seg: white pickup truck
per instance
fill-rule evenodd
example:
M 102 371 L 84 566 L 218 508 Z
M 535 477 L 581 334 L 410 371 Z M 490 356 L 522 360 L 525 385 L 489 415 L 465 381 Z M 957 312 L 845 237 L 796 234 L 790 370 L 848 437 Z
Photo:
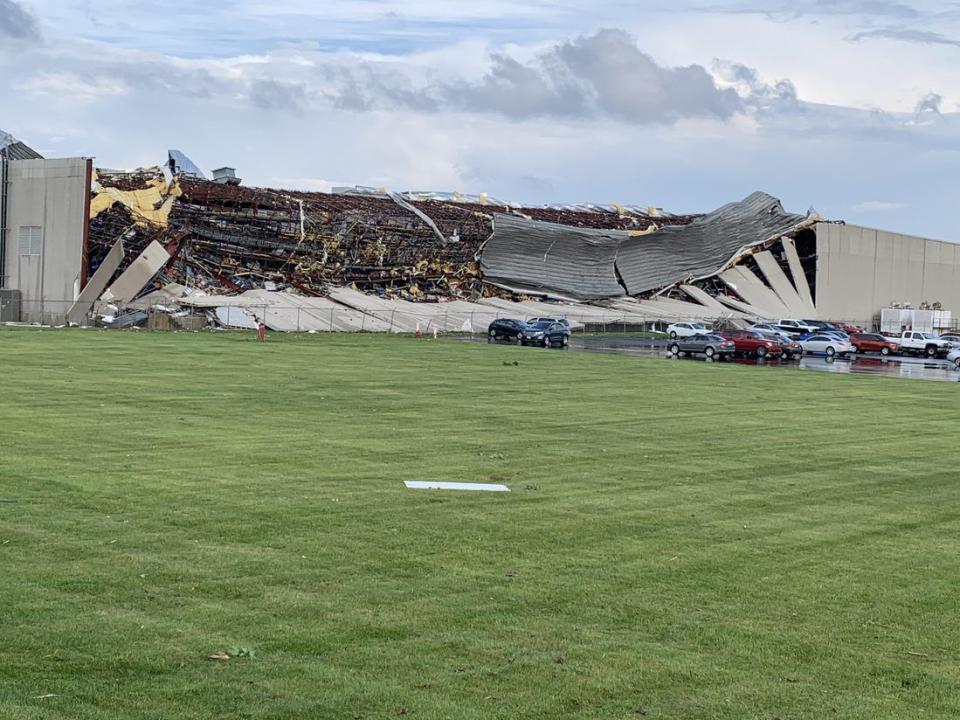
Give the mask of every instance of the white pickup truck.
M 812 325 L 800 320 L 792 319 L 781 319 L 776 327 L 779 331 L 784 332 L 792 336 L 796 336 L 817 331 L 821 328 Z
M 907 331 L 902 333 L 900 344 L 901 352 L 906 354 L 921 355 L 931 358 L 948 353 L 951 348 L 950 342 L 943 340 L 936 334 L 924 332 Z

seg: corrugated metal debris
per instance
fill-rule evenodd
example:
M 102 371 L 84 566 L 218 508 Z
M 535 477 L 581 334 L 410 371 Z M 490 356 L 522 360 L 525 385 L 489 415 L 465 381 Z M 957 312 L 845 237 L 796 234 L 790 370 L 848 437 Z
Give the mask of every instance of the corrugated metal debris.
M 757 191 L 741 202 L 731 203 L 682 227 L 664 227 L 660 232 L 624 243 L 618 256 L 617 265 L 628 294 L 635 295 L 656 290 L 690 279 L 700 279 L 718 273 L 724 266 L 749 247 L 778 237 L 804 222 L 803 216 L 786 213 L 778 199 Z

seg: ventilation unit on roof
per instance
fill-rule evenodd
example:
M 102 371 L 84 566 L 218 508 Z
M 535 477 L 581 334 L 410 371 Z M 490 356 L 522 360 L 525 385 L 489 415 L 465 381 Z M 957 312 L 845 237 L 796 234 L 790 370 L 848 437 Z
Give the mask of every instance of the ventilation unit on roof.
M 214 182 L 221 184 L 236 185 L 240 185 L 241 179 L 237 177 L 235 168 L 229 167 L 223 167 L 212 170 L 212 173 Z

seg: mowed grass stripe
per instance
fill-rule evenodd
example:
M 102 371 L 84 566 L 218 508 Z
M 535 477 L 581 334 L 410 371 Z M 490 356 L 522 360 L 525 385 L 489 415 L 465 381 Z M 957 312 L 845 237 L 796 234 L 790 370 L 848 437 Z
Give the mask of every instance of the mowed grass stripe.
M 248 334 L 0 331 L 0 428 L 0 495 L 20 502 L 0 507 L 3 621 L 0 627 L 0 716 L 16 718 L 311 717 L 539 718 L 662 718 L 955 717 L 960 711 L 955 610 L 960 572 L 955 393 L 953 385 L 374 336 L 272 336 L 261 346 Z M 408 491 L 403 479 L 506 482 L 511 495 Z M 205 656 L 235 644 L 256 648 L 255 658 L 215 662 Z

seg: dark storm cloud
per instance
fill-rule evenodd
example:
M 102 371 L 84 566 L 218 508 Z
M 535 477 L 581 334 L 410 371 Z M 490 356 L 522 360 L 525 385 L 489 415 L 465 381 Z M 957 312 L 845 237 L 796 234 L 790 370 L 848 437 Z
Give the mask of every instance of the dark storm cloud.
M 338 70 L 336 99 L 341 106 L 356 109 L 399 106 L 432 111 L 445 109 L 497 114 L 514 119 L 541 117 L 587 118 L 608 117 L 639 124 L 667 123 L 686 118 L 728 118 L 742 108 L 740 97 L 734 91 L 720 88 L 706 69 L 699 65 L 675 68 L 661 66 L 641 50 L 630 35 L 620 30 L 604 30 L 595 34 L 556 45 L 532 60 L 522 60 L 503 54 L 492 54 L 487 74 L 478 81 L 448 81 L 419 89 L 411 87 L 396 77 L 385 83 L 373 67 Z
M 40 36 L 38 24 L 35 17 L 14 0 L 0 0 L 0 38 L 6 37 L 19 40 L 37 40 Z

